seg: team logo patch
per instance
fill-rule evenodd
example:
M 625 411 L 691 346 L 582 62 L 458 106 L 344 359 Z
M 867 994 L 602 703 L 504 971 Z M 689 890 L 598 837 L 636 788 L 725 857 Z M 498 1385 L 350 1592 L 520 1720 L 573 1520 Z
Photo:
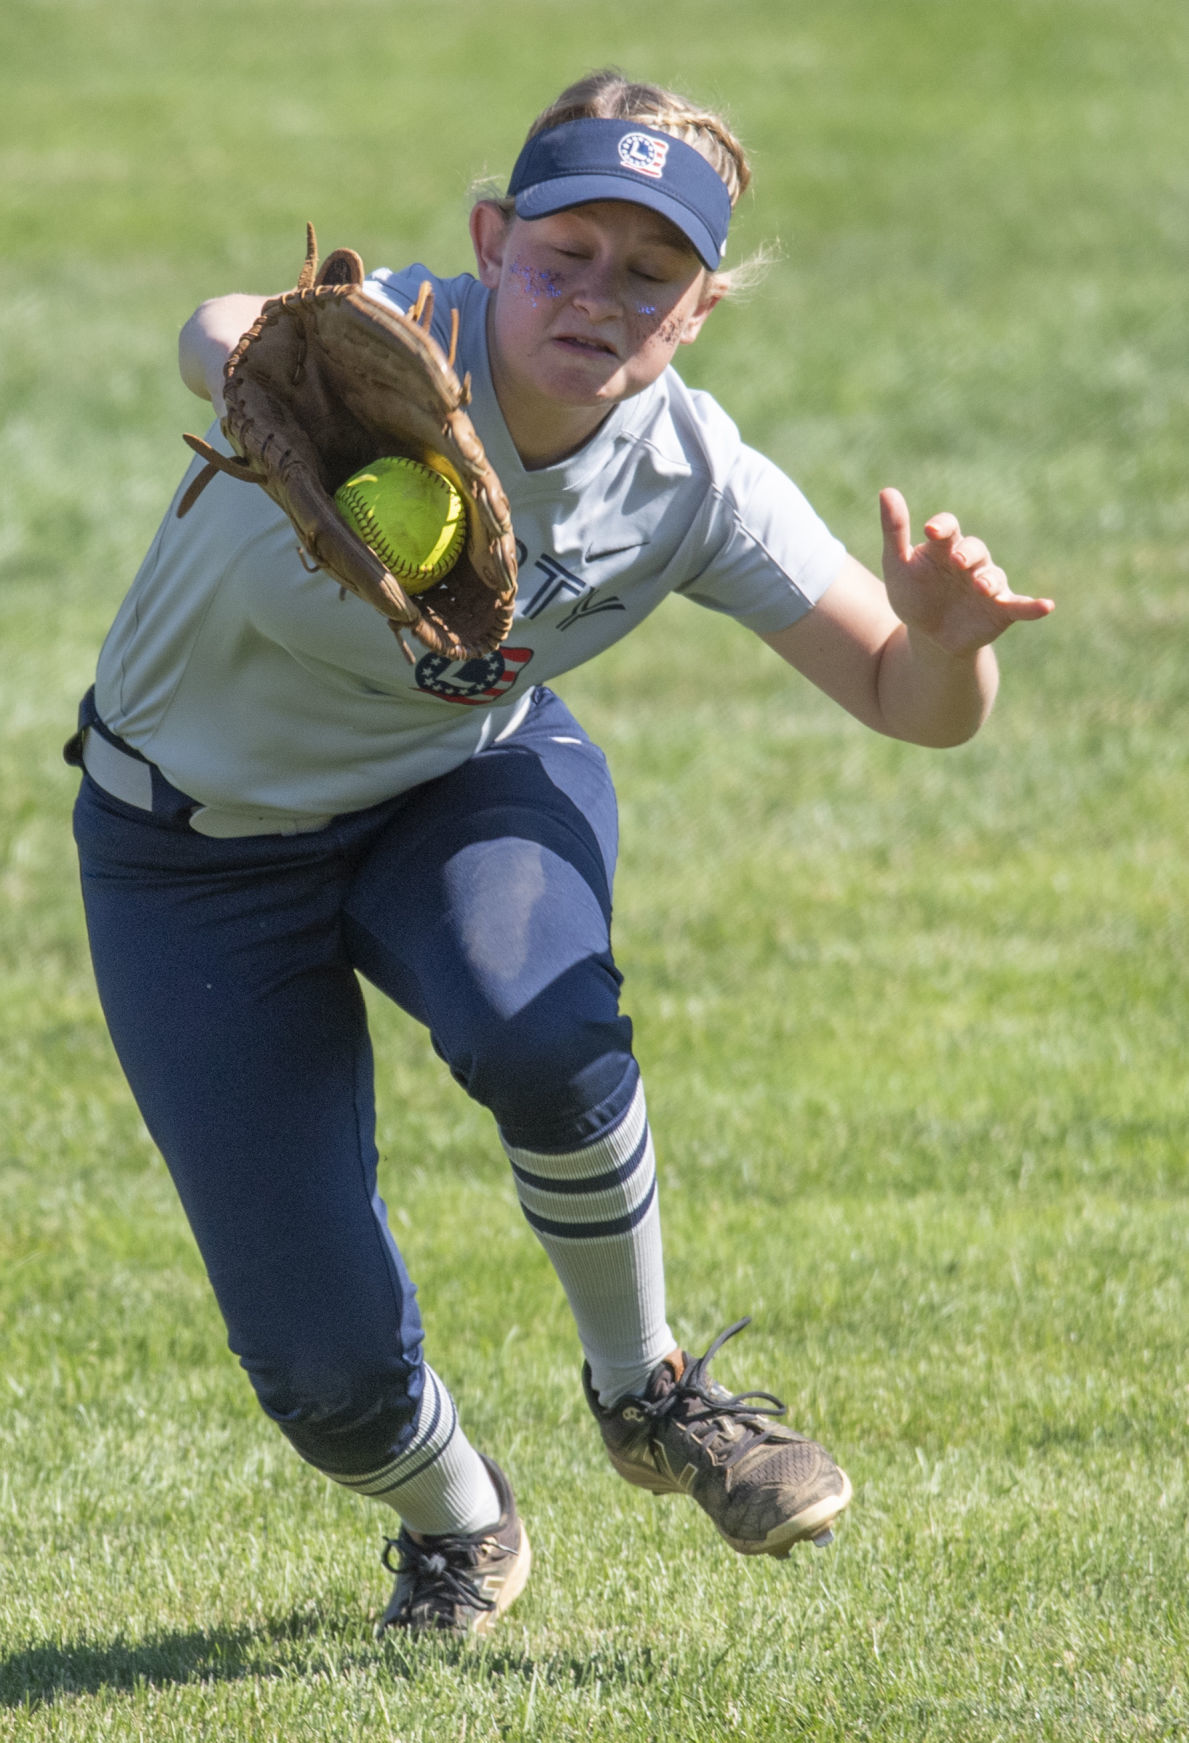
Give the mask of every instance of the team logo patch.
M 622 136 L 618 144 L 618 155 L 625 166 L 653 179 L 661 179 L 669 147 L 668 142 L 640 132 L 630 132 Z
M 414 674 L 418 688 L 444 700 L 470 706 L 484 706 L 496 701 L 509 691 L 532 658 L 532 649 L 504 647 L 488 655 L 465 661 L 452 661 L 439 654 L 426 654 L 417 663 Z

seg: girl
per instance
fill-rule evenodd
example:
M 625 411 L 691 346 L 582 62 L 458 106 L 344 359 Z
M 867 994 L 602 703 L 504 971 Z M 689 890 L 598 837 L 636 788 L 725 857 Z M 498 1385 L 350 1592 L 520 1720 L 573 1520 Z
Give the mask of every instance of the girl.
M 732 1396 L 707 1371 L 727 1331 L 693 1361 L 668 1331 L 653 1145 L 609 938 L 616 807 L 603 756 L 543 681 L 596 655 L 674 592 L 736 618 L 872 729 L 927 746 L 957 745 L 978 730 L 996 691 L 993 641 L 1013 622 L 1044 617 L 1051 602 L 1014 595 L 982 543 L 939 514 L 914 546 L 902 496 L 882 492 L 883 582 L 847 555 L 785 475 L 749 447 L 710 397 L 687 390 L 670 366 L 731 286 L 722 264 L 732 207 L 750 179 L 744 152 L 721 120 L 662 90 L 601 72 L 568 89 L 533 125 L 503 199 L 480 198 L 470 218 L 477 274 L 442 282 L 421 266 L 372 274 L 367 290 L 406 309 L 430 278 L 440 339 L 460 313 L 459 368 L 473 377 L 472 417 L 510 500 L 521 560 L 516 623 L 498 654 L 462 663 L 426 654 L 411 668 L 368 608 L 298 561 L 291 525 L 262 493 L 219 476 L 184 521 L 170 508 L 105 644 L 70 754 L 86 770 L 75 815 L 88 925 L 101 998 L 123 1068 L 180 1192 L 236 1350 L 263 1406 L 306 1461 L 398 1515 L 396 1585 L 380 1627 L 484 1632 L 525 1585 L 531 1550 L 505 1475 L 466 1440 L 447 1386 L 424 1361 L 416 1298 L 378 1197 L 370 1053 L 360 974 L 424 1024 L 457 1081 L 493 1114 L 524 1211 L 557 1271 L 578 1325 L 586 1396 L 616 1470 L 647 1490 L 689 1492 L 736 1551 L 784 1557 L 796 1541 L 826 1542 L 852 1487 L 823 1449 L 772 1420 L 784 1407 L 766 1392 Z M 182 378 L 220 412 L 223 363 L 265 300 L 236 294 L 200 306 L 181 334 Z

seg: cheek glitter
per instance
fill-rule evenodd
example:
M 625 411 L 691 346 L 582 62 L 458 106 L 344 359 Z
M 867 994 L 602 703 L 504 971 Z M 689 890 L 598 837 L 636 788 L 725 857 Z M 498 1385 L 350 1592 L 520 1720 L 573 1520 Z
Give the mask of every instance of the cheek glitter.
M 542 300 L 555 300 L 561 297 L 561 275 L 557 272 L 537 269 L 516 258 L 511 264 L 510 271 L 519 289 L 530 301 L 534 308 L 539 307 Z

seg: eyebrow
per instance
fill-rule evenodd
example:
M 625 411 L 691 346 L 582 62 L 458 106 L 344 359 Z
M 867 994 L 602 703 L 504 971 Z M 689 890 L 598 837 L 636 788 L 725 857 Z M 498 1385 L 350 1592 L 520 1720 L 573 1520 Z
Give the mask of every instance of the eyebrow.
M 669 249 L 675 253 L 686 254 L 697 254 L 691 244 L 673 227 L 669 225 L 663 219 L 655 226 L 649 226 L 641 238 L 642 243 L 658 245 Z
M 646 216 L 639 239 L 642 244 L 662 246 L 676 254 L 696 256 L 696 251 L 678 229 L 662 216 L 652 214 L 647 207 L 641 206 L 632 201 L 601 200 L 585 202 L 565 208 L 553 215 L 559 217 L 575 217 L 588 223 L 595 222 L 589 218 L 583 219 L 583 207 L 591 205 L 628 205 Z

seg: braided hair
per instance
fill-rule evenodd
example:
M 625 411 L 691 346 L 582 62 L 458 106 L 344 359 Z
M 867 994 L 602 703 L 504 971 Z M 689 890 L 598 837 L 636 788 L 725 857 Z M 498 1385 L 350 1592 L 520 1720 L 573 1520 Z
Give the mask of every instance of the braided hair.
M 601 69 L 570 85 L 531 125 L 527 138 L 568 122 L 583 119 L 604 119 L 632 121 L 672 135 L 692 146 L 709 161 L 727 187 L 733 207 L 751 182 L 751 172 L 744 149 L 721 116 L 655 84 L 632 81 L 616 69 Z

